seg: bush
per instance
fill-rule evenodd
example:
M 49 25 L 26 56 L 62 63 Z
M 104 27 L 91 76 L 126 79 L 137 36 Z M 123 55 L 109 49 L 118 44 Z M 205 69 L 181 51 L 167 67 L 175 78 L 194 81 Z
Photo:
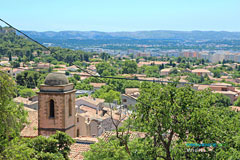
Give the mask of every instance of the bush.
M 26 98 L 31 97 L 37 94 L 31 89 L 27 88 L 24 89 L 20 90 L 19 92 L 20 96 Z

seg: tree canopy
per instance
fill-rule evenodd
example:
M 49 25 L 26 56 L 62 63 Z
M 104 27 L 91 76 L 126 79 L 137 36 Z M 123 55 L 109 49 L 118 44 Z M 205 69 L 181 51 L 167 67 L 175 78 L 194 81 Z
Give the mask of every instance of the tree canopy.
M 127 60 L 125 61 L 124 62 L 122 68 L 122 73 L 125 74 L 132 74 L 137 73 L 137 63 L 134 61 Z
M 58 160 L 68 159 L 68 155 L 70 151 L 70 145 L 74 142 L 72 138 L 65 133 L 61 132 L 57 132 L 56 134 L 52 135 L 48 138 L 41 136 L 31 139 L 20 138 L 20 132 L 21 130 L 27 122 L 27 113 L 24 109 L 22 105 L 19 105 L 13 102 L 13 98 L 15 95 L 16 89 L 15 84 L 11 77 L 7 74 L 0 71 L 0 159 L 4 159 L 15 160 L 15 159 L 22 160 L 28 159 L 39 160 L 53 160 L 60 159 Z
M 132 122 L 130 129 L 135 131 L 139 131 L 145 134 L 145 138 L 137 138 L 133 140 L 129 140 L 130 134 L 126 136 L 126 143 L 121 143 L 124 142 L 114 136 L 107 142 L 101 141 L 93 145 L 92 146 L 90 151 L 85 154 L 86 159 L 119 159 L 119 155 L 123 159 L 163 159 L 167 160 L 180 159 L 225 159 L 229 157 L 232 159 L 238 159 L 240 154 L 239 149 L 239 139 L 240 115 L 225 106 L 225 102 L 221 101 L 221 96 L 214 94 L 209 90 L 197 91 L 188 86 L 177 88 L 176 83 L 165 85 L 145 82 L 141 84 L 141 94 L 137 101 L 136 108 L 129 120 Z M 97 149 L 100 145 L 104 149 L 104 153 Z M 204 144 L 210 145 L 212 147 L 200 147 Z M 198 144 L 195 146 L 191 146 L 191 144 Z

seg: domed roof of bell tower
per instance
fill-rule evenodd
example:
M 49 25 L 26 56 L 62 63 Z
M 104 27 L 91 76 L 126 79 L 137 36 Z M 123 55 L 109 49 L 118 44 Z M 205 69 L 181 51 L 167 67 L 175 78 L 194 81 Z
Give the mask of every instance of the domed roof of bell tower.
M 55 72 L 53 73 L 49 73 L 45 79 L 45 80 L 44 84 L 46 85 L 53 86 L 64 85 L 69 84 L 69 82 L 66 76 L 64 75 L 66 74 L 60 73 Z

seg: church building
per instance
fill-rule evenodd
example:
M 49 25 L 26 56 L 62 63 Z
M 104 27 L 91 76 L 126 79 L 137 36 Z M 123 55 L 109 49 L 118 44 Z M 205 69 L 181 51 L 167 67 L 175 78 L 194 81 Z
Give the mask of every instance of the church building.
M 38 103 L 39 101 L 38 108 L 38 135 L 48 136 L 55 133 L 56 131 L 57 130 L 65 132 L 72 137 L 76 137 L 75 124 L 75 92 L 74 85 L 68 81 L 67 77 L 64 74 L 60 73 L 50 73 L 46 78 L 44 84 L 40 86 L 40 92 L 38 92 Z

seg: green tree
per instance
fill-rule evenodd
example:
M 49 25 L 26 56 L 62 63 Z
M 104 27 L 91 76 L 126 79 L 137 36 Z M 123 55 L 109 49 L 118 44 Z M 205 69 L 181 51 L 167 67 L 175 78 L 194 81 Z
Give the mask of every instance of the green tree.
M 99 55 L 102 60 L 107 61 L 110 57 L 110 55 L 108 53 L 102 52 L 103 53 L 99 53 L 101 54 Z
M 66 70 L 65 75 L 69 76 L 71 74 L 69 73 L 71 72 L 67 71 Z
M 140 131 L 145 133 L 145 138 L 139 138 L 129 141 L 130 134 L 126 135 L 126 141 L 121 141 L 121 138 L 117 138 L 117 141 L 114 140 L 114 135 L 107 145 L 105 142 L 100 142 L 101 148 L 104 148 L 105 153 L 98 153 L 100 152 L 97 148 L 97 143 L 91 146 L 91 150 L 86 153 L 86 159 L 98 159 L 98 155 L 100 155 L 100 159 L 116 159 L 119 157 L 114 157 L 115 151 L 123 152 L 122 155 L 122 159 L 163 159 L 167 160 L 178 159 L 205 159 L 209 160 L 216 159 L 225 159 L 229 157 L 236 160 L 240 154 L 239 149 L 239 129 L 240 125 L 239 121 L 240 115 L 226 107 L 222 104 L 210 90 L 197 91 L 188 86 L 178 88 L 176 87 L 177 83 L 162 85 L 155 83 L 148 83 L 144 82 L 141 86 L 141 94 L 137 101 L 136 108 L 129 120 L 132 124 L 130 125 L 132 130 Z M 217 145 L 210 150 L 205 146 L 206 153 L 188 151 L 189 146 L 185 145 L 190 143 L 204 144 L 215 143 Z M 112 144 L 111 146 L 117 146 L 110 150 L 110 146 L 108 144 Z M 217 143 L 228 145 L 221 146 Z M 192 149 L 200 149 L 197 147 L 193 147 Z M 122 129 L 126 131 L 129 129 Z
M 19 136 L 20 132 L 20 131 L 23 127 L 24 123 L 26 123 L 27 122 L 26 117 L 27 113 L 24 110 L 23 106 L 21 105 L 17 105 L 17 104 L 13 102 L 13 97 L 15 96 L 15 92 L 16 90 L 15 85 L 12 79 L 7 74 L 0 71 L 0 155 L 2 152 L 6 147 L 9 141 L 14 137 Z
M 65 159 L 69 159 L 68 156 L 68 155 L 70 152 L 70 147 L 74 142 L 74 141 L 71 137 L 66 134 L 67 133 L 57 131 L 56 134 L 51 135 L 50 137 L 57 140 L 57 147 L 58 151 L 62 154 Z
M 98 73 L 102 76 L 109 76 L 116 75 L 116 69 L 110 65 L 110 64 L 106 62 L 103 62 L 98 64 L 97 63 L 96 68 Z
M 20 63 L 16 61 L 13 61 L 12 64 L 13 68 L 17 68 L 20 67 Z
M 214 77 L 219 78 L 221 77 L 221 72 L 223 72 L 219 69 L 214 68 L 216 69 L 211 69 L 211 71 L 214 75 Z
M 77 83 L 77 81 L 74 77 L 70 77 L 68 78 L 69 82 L 69 83 L 73 83 L 75 87 Z
M 216 93 L 215 96 L 216 96 L 216 100 L 215 105 L 218 107 L 229 107 L 231 103 L 231 102 L 230 98 L 222 94 L 218 93 Z
M 145 69 L 144 73 L 149 77 L 159 77 L 160 76 L 159 71 L 159 67 L 155 65 L 156 66 L 146 66 Z
M 122 68 L 122 73 L 125 74 L 132 74 L 137 73 L 137 63 L 134 61 L 127 60 L 125 61 L 124 62 Z
M 98 91 L 97 89 L 93 95 L 93 97 L 105 99 L 105 102 L 114 103 L 112 102 L 117 101 L 118 105 L 119 103 L 120 105 L 121 99 L 120 95 L 121 96 L 120 92 L 116 91 L 115 92 L 111 86 L 102 86 Z
M 91 145 L 91 151 L 84 153 L 84 159 L 89 160 L 105 160 L 109 159 L 114 160 L 126 160 L 130 159 L 129 155 L 126 152 L 124 148 L 124 146 L 120 146 L 120 142 L 119 141 L 115 139 L 116 140 L 111 140 L 110 142 L 106 142 L 102 140 L 101 140 L 97 143 L 93 145 Z
M 38 84 L 38 80 L 40 76 L 39 72 L 33 71 L 26 71 L 22 72 L 18 74 L 17 73 L 16 81 L 18 85 L 25 86 L 29 88 L 35 88 Z
M 93 90 L 93 86 L 89 84 L 81 82 L 78 82 L 75 87 L 75 89 L 82 90 Z
M 73 75 L 74 77 L 77 81 L 81 80 L 80 77 L 80 75 L 75 74 Z
M 238 97 L 238 98 L 234 103 L 235 106 L 240 106 L 240 97 Z
M 170 74 L 177 74 L 178 72 L 179 71 L 175 68 L 173 68 L 170 72 Z
M 31 97 L 37 94 L 33 91 L 34 90 L 27 88 L 25 88 L 19 91 L 20 96 L 26 98 Z

